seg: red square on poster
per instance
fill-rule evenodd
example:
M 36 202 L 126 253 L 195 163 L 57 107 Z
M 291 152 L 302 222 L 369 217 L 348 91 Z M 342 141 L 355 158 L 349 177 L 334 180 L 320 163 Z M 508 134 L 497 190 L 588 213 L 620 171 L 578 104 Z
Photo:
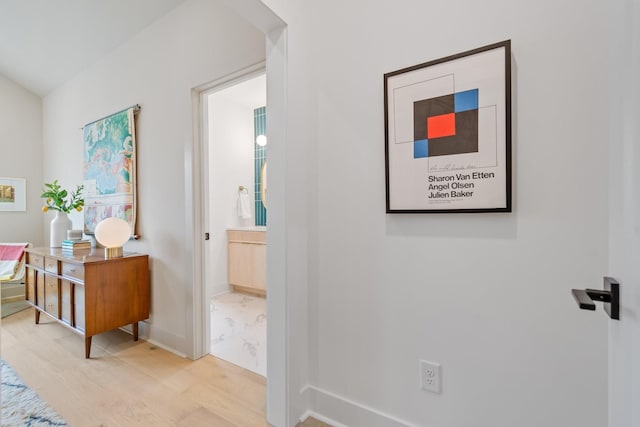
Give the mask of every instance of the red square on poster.
M 447 114 L 429 117 L 427 119 L 427 139 L 437 138 L 455 135 L 455 112 Z

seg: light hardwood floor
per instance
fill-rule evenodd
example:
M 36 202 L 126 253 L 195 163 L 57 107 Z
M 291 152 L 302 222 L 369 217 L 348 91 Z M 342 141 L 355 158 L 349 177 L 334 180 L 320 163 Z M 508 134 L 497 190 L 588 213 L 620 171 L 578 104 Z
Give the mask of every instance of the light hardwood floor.
M 186 426 L 242 427 L 269 426 L 265 419 L 265 379 L 261 376 L 211 356 L 192 361 L 182 358 L 142 340 L 134 343 L 130 334 L 117 330 L 94 336 L 90 359 L 84 359 L 84 339 L 46 316 L 41 316 L 39 325 L 34 325 L 34 313 L 32 308 L 2 319 L 0 350 L 2 356 L 30 386 L 73 427 Z M 328 425 L 309 418 L 298 427 L 324 427 Z

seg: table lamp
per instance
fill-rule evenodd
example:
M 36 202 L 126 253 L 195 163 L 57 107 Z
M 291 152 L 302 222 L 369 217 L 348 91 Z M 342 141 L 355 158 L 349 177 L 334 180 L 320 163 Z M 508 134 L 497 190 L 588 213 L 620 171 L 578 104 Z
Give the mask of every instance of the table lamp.
M 95 229 L 95 237 L 99 244 L 105 248 L 105 258 L 114 258 L 123 256 L 123 250 L 122 246 L 128 241 L 131 235 L 131 229 L 129 224 L 124 220 L 119 218 L 111 217 L 112 218 L 107 218 L 98 223 Z

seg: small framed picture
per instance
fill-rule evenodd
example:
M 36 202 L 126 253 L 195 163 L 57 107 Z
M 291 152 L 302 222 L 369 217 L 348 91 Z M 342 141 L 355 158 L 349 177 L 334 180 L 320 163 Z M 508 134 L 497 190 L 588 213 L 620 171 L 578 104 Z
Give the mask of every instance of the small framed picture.
M 26 211 L 26 180 L 22 178 L 4 178 L 0 177 L 0 211 Z
M 473 212 L 511 212 L 511 63 L 510 40 L 494 44 L 388 73 L 384 77 L 385 121 L 386 213 L 450 213 Z

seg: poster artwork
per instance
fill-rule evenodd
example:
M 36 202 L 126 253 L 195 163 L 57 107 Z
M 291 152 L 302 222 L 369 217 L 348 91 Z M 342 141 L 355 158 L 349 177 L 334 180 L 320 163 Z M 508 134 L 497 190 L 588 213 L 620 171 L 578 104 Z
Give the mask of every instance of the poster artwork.
M 440 212 L 460 212 L 511 211 L 510 108 L 510 41 L 493 45 L 390 73 L 385 75 L 385 101 L 387 213 Z

